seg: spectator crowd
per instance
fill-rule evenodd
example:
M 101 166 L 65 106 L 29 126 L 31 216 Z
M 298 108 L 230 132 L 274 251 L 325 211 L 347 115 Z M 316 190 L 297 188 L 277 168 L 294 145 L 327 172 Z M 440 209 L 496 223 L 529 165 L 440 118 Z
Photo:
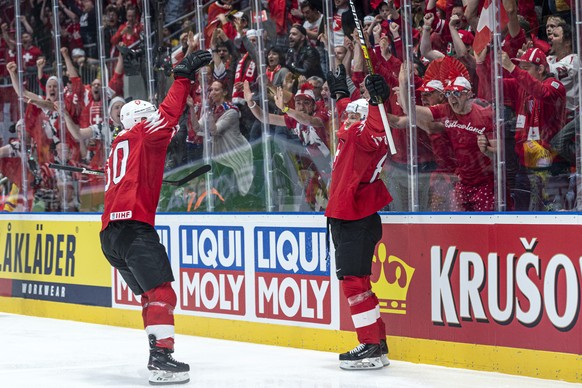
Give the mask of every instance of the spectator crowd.
M 577 210 L 576 152 L 579 135 L 579 58 L 576 52 L 576 24 L 569 0 L 502 0 L 495 3 L 500 9 L 501 21 L 492 16 L 492 0 L 375 0 L 354 2 L 368 51 L 364 55 L 349 0 L 334 0 L 330 7 L 323 0 L 277 0 L 257 2 L 263 9 L 253 11 L 254 1 L 214 0 L 203 5 L 202 25 L 197 25 L 197 2 L 168 1 L 162 10 L 152 3 L 147 20 L 141 1 L 105 0 L 97 8 L 94 0 L 59 0 L 56 18 L 52 2 L 45 0 L 21 1 L 18 15 L 12 1 L 4 1 L 0 14 L 0 155 L 1 208 L 5 211 L 101 211 L 105 177 L 49 168 L 50 163 L 102 170 L 113 138 L 123 129 L 119 116 L 122 105 L 135 98 L 159 102 L 172 79 L 171 70 L 189 50 L 206 49 L 212 52 L 213 60 L 192 85 L 186 106 L 166 158 L 167 175 L 175 175 L 209 162 L 213 171 L 182 186 L 163 189 L 159 211 L 325 211 L 327 204 L 333 158 L 341 124 L 357 113 L 357 120 L 366 119 L 369 97 L 363 83 L 369 72 L 366 61 L 369 55 L 374 72 L 384 77 L 391 91 L 384 104 L 397 153 L 388 155 L 381 176 L 394 200 L 385 211 L 550 211 Z M 336 103 L 338 77 L 345 77 L 349 102 L 338 117 Z M 152 61 L 148 61 L 144 23 L 151 21 Z M 503 36 L 498 52 L 491 41 L 491 32 L 497 28 L 496 21 Z M 495 81 L 495 72 L 502 72 L 502 82 Z M 411 14 L 403 14 L 409 1 Z M 155 95 L 147 86 L 154 82 Z

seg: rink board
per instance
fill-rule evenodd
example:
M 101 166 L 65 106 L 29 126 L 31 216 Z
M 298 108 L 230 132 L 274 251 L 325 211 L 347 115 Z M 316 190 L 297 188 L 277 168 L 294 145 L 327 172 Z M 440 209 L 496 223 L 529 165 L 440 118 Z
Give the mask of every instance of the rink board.
M 579 317 L 582 280 L 582 250 L 578 248 L 581 229 L 579 215 L 383 215 L 383 235 L 374 255 L 372 281 L 388 331 L 391 358 L 402 360 L 576 382 L 582 382 L 582 332 Z M 177 293 L 176 326 L 177 333 L 338 352 L 351 348 L 355 343 L 354 330 L 336 278 L 333 259 L 327 258 L 325 220 L 321 214 L 247 214 L 193 215 L 159 214 L 156 229 L 169 255 L 176 279 L 173 285 Z M 140 303 L 102 256 L 98 239 L 99 215 L 35 215 L 1 214 L 0 225 L 0 311 L 130 327 L 141 328 Z

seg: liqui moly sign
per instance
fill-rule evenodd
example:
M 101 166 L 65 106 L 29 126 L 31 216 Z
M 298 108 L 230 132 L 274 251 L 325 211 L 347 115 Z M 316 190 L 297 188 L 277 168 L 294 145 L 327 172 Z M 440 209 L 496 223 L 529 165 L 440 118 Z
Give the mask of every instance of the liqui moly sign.
M 254 230 L 255 251 L 256 255 L 255 268 L 255 312 L 257 317 L 293 321 L 321 323 L 329 323 L 331 319 L 330 274 L 328 262 L 326 258 L 325 229 L 321 228 L 298 228 L 258 227 Z
M 180 306 L 182 310 L 209 312 L 234 315 L 245 315 L 245 295 L 244 250 L 244 231 L 242 227 L 220 226 L 181 226 L 179 230 L 180 262 Z

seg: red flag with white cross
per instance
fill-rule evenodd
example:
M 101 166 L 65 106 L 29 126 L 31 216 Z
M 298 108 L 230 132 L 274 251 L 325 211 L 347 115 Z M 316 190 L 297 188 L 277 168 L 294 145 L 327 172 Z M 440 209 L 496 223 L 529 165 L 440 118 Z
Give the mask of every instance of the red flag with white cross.
M 479 53 L 487 47 L 492 38 L 492 33 L 494 29 L 494 24 L 495 18 L 493 12 L 493 8 L 490 0 L 485 0 L 483 6 L 480 16 L 473 44 L 473 48 L 476 53 Z M 497 6 L 500 7 L 500 15 L 501 31 L 505 28 L 508 22 L 508 16 L 501 2 L 497 2 Z

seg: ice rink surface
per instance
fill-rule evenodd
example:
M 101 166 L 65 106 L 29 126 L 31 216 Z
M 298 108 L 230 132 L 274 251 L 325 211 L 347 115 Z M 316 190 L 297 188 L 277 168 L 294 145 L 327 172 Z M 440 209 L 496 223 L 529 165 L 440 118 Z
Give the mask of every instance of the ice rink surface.
M 375 371 L 344 371 L 339 369 L 336 354 L 332 353 L 253 344 L 182 335 L 176 335 L 176 360 L 191 363 L 190 383 L 171 387 L 210 387 L 249 388 L 278 387 L 302 388 L 433 387 L 523 387 L 531 388 L 554 387 L 578 387 L 582 385 L 500 374 L 417 364 L 392 360 L 391 366 Z M 0 359 L 0 387 L 7 388 L 23 387 L 30 388 L 141 387 L 149 386 L 147 369 L 148 347 L 145 332 L 141 330 L 0 313 L 0 327 L 2 342 L 2 355 Z

